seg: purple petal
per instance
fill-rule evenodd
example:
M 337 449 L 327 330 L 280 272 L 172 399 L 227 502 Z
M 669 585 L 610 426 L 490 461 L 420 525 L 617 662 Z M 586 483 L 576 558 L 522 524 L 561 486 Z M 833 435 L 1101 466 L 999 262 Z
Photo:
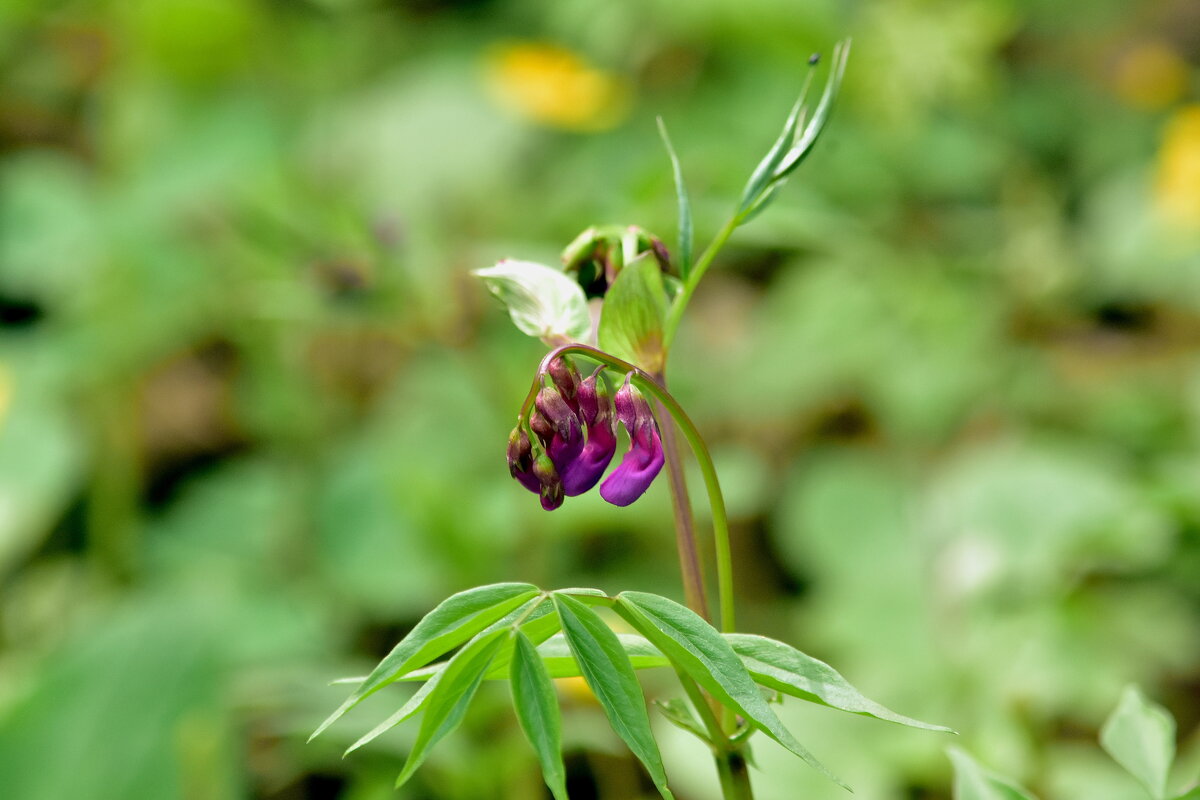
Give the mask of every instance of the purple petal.
M 633 443 L 631 449 L 626 453 L 617 469 L 600 485 L 600 492 L 602 498 L 613 505 L 628 506 L 639 498 L 649 487 L 663 466 L 665 460 L 657 428 L 652 424 L 637 427 L 632 439 Z
M 576 496 L 591 490 L 600 479 L 615 454 L 616 438 L 610 419 L 606 424 L 598 424 L 589 427 L 587 443 L 580 455 L 564 468 L 560 470 L 564 491 L 567 496 Z

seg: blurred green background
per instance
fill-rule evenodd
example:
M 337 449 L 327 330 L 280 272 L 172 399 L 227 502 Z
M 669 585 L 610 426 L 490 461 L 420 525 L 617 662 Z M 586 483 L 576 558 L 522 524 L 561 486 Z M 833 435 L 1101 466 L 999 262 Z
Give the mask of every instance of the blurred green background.
M 844 92 L 827 136 L 770 210 L 741 232 L 697 295 L 670 368 L 675 392 L 711 440 L 733 512 L 742 629 L 781 638 L 831 663 L 867 694 L 902 713 L 955 727 L 957 739 L 786 704 L 783 717 L 814 753 L 870 800 L 949 799 L 951 742 L 1052 800 L 1137 800 L 1144 795 L 1096 746 L 1097 727 L 1132 680 L 1179 718 L 1183 759 L 1176 785 L 1200 768 L 1200 9 L 1190 0 L 867 0 L 642 2 L 475 0 L 4 0 L 0 19 L 0 794 L 13 800 L 543 798 L 538 771 L 499 686 L 483 692 L 467 721 L 400 793 L 390 788 L 414 730 L 405 726 L 343 761 L 340 750 L 397 706 L 405 691 L 383 692 L 310 746 L 303 739 L 346 693 L 328 680 L 363 673 L 427 610 L 454 590 L 504 579 L 680 594 L 665 482 L 627 511 L 605 506 L 593 492 L 549 515 L 505 473 L 504 442 L 543 348 L 520 335 L 467 271 L 510 255 L 550 262 L 589 223 L 639 223 L 673 240 L 674 193 L 653 117 L 665 116 L 689 180 L 701 236 L 718 226 L 794 100 L 810 53 L 855 38 Z M 564 685 L 572 797 L 621 800 L 646 795 L 637 769 L 586 695 Z M 760 743 L 755 783 L 761 800 L 846 796 L 802 763 Z M 680 798 L 714 800 L 716 787 L 702 747 L 662 725 L 666 762 Z

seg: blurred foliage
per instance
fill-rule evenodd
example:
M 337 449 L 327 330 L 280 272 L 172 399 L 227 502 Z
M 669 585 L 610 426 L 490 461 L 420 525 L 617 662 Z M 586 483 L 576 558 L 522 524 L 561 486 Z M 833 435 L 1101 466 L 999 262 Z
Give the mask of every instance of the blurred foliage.
M 308 747 L 302 741 L 342 694 L 328 679 L 363 672 L 439 599 L 470 585 L 505 580 L 677 593 L 665 486 L 628 511 L 586 497 L 549 516 L 504 473 L 504 441 L 539 354 L 466 273 L 508 255 L 548 261 L 588 223 L 636 223 L 669 235 L 675 214 L 670 168 L 653 126 L 664 115 L 689 180 L 700 238 L 724 216 L 797 91 L 809 54 L 851 35 L 855 49 L 828 136 L 772 208 L 742 231 L 697 296 L 670 368 L 674 391 L 711 438 L 734 514 L 744 629 L 783 639 L 828 662 L 887 706 L 957 728 L 962 748 L 1044 799 L 1128 800 L 1141 796 L 1096 741 L 1123 684 L 1137 682 L 1179 720 L 1181 782 L 1200 764 L 1200 259 L 1200 10 L 1185 0 L 1100 0 L 1083 9 L 1049 0 L 870 0 L 520 3 L 509 0 L 155 0 L 96 2 L 9 0 L 0 13 L 0 786 L 14 798 L 428 798 L 543 797 L 537 766 L 501 696 L 485 690 L 470 718 L 399 794 L 390 785 L 413 732 L 403 727 L 342 762 L 355 723 Z M 784 705 L 785 722 L 864 798 L 950 798 L 952 769 L 938 737 Z M 648 788 L 587 694 L 563 685 L 571 796 L 632 799 Z M 755 750 L 761 799 L 842 797 L 841 790 L 765 742 Z M 695 743 L 663 724 L 667 768 L 681 798 L 714 799 L 716 786 Z M 362 709 L 361 721 L 390 713 L 393 697 Z

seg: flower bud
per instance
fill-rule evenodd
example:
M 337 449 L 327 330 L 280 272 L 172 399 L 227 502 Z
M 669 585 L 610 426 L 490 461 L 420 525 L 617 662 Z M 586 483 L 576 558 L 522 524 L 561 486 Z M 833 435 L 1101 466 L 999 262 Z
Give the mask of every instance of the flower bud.
M 537 414 L 531 420 L 531 426 L 538 415 L 542 418 L 534 429 L 542 440 L 556 469 L 561 473 L 578 456 L 584 447 L 584 435 L 578 415 L 570 407 L 561 393 L 553 386 L 547 386 L 540 390 L 535 400 Z
M 564 497 L 563 485 L 551 459 L 546 453 L 541 453 L 533 461 L 533 473 L 539 482 L 539 491 L 541 503 L 544 510 L 551 511 L 556 509 L 562 505 Z
M 661 469 L 665 461 L 658 428 L 653 412 L 645 396 L 632 384 L 628 375 L 624 384 L 618 391 L 615 398 L 616 416 L 628 431 L 631 441 L 631 446 L 618 467 L 600 486 L 600 494 L 607 502 L 620 506 L 627 506 L 639 498 L 649 487 Z
M 562 479 L 565 495 L 576 496 L 585 493 L 594 487 L 611 461 L 616 449 L 616 439 L 613 416 L 613 402 L 606 383 L 598 378 L 602 368 L 597 370 L 580 384 L 578 394 L 580 414 L 587 428 L 587 442 L 580 455 L 562 470 Z
M 576 397 L 580 381 L 580 376 L 573 362 L 565 357 L 558 357 L 551 361 L 546 371 L 570 408 L 577 413 L 579 409 Z
M 508 442 L 507 457 L 510 473 L 519 483 L 532 492 L 539 493 L 541 488 L 541 482 L 533 471 L 534 462 L 531 441 L 522 426 L 518 425 L 510 434 Z

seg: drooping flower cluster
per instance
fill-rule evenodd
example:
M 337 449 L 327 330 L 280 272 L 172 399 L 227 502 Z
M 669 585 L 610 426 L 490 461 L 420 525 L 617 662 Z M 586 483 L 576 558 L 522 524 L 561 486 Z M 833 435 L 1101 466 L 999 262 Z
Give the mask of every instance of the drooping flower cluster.
M 619 420 L 629 434 L 631 446 L 616 469 L 599 485 L 602 498 L 615 505 L 628 506 L 646 491 L 665 463 L 658 426 L 648 400 L 627 377 L 613 397 L 602 375 L 603 366 L 582 381 L 574 365 L 563 356 L 552 360 L 546 372 L 549 382 L 539 390 L 527 422 L 535 438 L 531 439 L 523 419 L 509 436 L 507 457 L 511 475 L 529 490 L 540 495 L 542 505 L 547 511 L 559 508 L 565 497 L 581 495 L 596 486 L 616 451 L 616 424 Z

